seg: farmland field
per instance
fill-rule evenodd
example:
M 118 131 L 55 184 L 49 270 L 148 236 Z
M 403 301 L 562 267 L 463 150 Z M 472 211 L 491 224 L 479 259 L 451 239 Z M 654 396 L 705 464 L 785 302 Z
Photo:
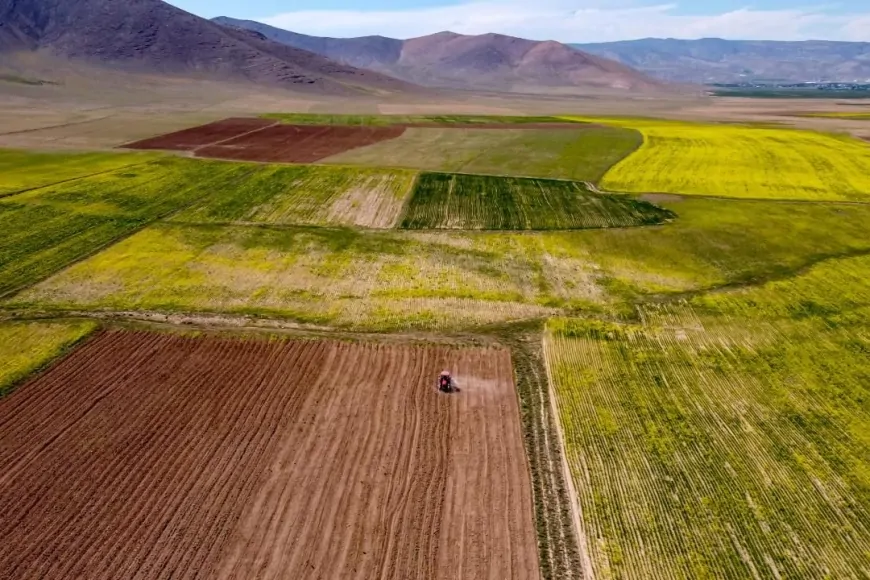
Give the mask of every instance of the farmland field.
M 354 127 L 333 125 L 329 126 L 289 125 L 278 124 L 269 127 L 197 149 L 195 153 L 198 157 L 216 158 L 246 161 L 294 163 L 309 163 L 359 147 L 397 138 L 406 130 L 399 126 L 389 126 L 385 127 L 371 126 Z
M 155 157 L 149 154 L 83 153 L 36 153 L 4 149 L 0 149 L 0 197 L 40 187 L 143 163 Z
M 428 128 L 410 128 L 399 138 L 345 152 L 326 158 L 322 162 L 350 165 L 393 166 L 436 171 L 514 175 L 519 176 L 598 181 L 611 166 L 638 148 L 642 141 L 640 134 L 634 130 L 611 127 L 587 126 L 576 130 L 510 129 Z
M 274 121 L 255 118 L 230 118 L 203 125 L 194 127 L 146 139 L 125 145 L 126 148 L 135 149 L 155 149 L 189 151 L 222 141 L 228 140 L 250 132 L 265 128 L 274 124 Z
M 0 199 L 0 231 L 5 232 L 0 242 L 0 296 L 37 281 L 163 216 L 181 208 L 210 193 L 214 186 L 229 187 L 250 168 L 225 164 L 195 162 L 179 159 L 162 159 L 137 166 L 53 185 Z
M 273 228 L 159 223 L 15 296 L 4 308 L 40 308 L 229 312 L 375 330 L 465 328 L 505 321 L 624 308 L 625 303 L 649 297 L 684 293 L 784 276 L 826 258 L 870 251 L 865 229 L 870 217 L 870 206 L 823 206 L 811 204 L 689 199 L 669 205 L 681 218 L 663 227 L 528 233 L 354 231 L 347 229 L 289 227 Z
M 618 163 L 606 173 L 601 183 L 603 188 L 614 191 L 633 192 L 655 192 L 747 198 L 842 201 L 847 200 L 870 201 L 870 147 L 851 137 L 797 130 L 688 123 L 642 119 L 610 119 L 605 121 L 619 126 L 635 128 L 644 135 L 644 144 L 634 153 Z
M 92 332 L 97 327 L 93 322 L 0 322 L 0 398 L 7 394 L 9 389 L 32 372 L 46 364 L 60 354 L 67 348 Z
M 639 308 L 640 323 L 620 325 L 591 321 L 568 320 L 552 322 L 546 350 L 586 536 L 596 571 L 607 576 L 630 578 L 862 578 L 867 575 L 870 538 L 870 416 L 866 402 L 870 393 L 870 293 L 867 289 L 870 261 L 867 255 L 824 261 L 797 276 L 756 287 L 697 296 L 690 304 Z
M 426 173 L 420 175 L 402 224 L 405 229 L 484 229 L 529 230 L 601 228 L 659 224 L 674 217 L 673 213 L 647 202 L 626 196 L 602 195 L 589 191 L 585 185 L 579 182 L 456 174 Z
M 223 188 L 189 209 L 176 215 L 173 219 L 180 222 L 215 223 L 242 222 L 272 224 L 342 225 L 378 228 L 390 228 L 396 226 L 417 174 L 411 171 L 311 166 L 259 166 L 242 182 L 232 188 Z
M 9 578 L 412 578 L 533 578 L 539 575 L 528 469 L 524 454 L 510 355 L 504 349 L 360 344 L 333 342 L 190 337 L 139 332 L 104 332 L 0 403 L 0 533 L 4 539 L 0 568 Z M 432 377 L 449 365 L 464 388 L 462 398 L 437 393 Z

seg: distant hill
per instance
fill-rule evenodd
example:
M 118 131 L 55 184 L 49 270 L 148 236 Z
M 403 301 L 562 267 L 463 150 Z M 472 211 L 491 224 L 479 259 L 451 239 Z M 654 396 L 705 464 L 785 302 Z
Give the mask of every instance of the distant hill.
M 714 38 L 686 40 L 648 38 L 640 40 L 590 44 L 571 44 L 576 48 L 606 58 L 613 59 L 663 80 L 696 83 L 725 83 L 766 80 L 796 82 L 829 80 L 849 82 L 870 80 L 870 42 L 842 42 L 820 41 L 787 42 L 773 41 L 732 41 Z
M 62 57 L 131 70 L 243 80 L 326 94 L 348 94 L 364 92 L 412 90 L 412 85 L 384 75 L 335 62 L 321 55 L 268 40 L 262 35 L 250 31 L 222 26 L 176 8 L 160 0 L 0 0 L 0 52 L 38 50 Z
M 356 67 L 364 67 L 422 85 L 467 89 L 538 91 L 545 89 L 602 89 L 638 92 L 665 90 L 665 84 L 616 62 L 588 54 L 553 41 L 539 42 L 497 34 L 470 36 L 447 32 L 405 40 L 374 36 L 342 39 L 311 36 L 295 33 L 252 21 L 218 17 L 214 22 L 255 31 L 272 40 L 314 52 Z

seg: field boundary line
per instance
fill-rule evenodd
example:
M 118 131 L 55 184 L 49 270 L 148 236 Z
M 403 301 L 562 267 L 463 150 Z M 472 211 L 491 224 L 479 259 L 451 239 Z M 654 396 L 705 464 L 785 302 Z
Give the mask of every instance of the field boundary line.
M 549 333 L 546 329 L 542 336 L 542 346 L 543 362 L 545 369 L 551 409 L 560 451 L 563 475 L 568 489 L 569 500 L 575 534 L 583 566 L 583 578 L 587 580 L 595 580 L 595 574 L 588 546 L 588 538 L 582 520 L 582 509 L 567 459 L 567 448 L 558 410 L 558 405 L 555 392 L 553 387 L 554 383 L 548 356 L 548 341 Z

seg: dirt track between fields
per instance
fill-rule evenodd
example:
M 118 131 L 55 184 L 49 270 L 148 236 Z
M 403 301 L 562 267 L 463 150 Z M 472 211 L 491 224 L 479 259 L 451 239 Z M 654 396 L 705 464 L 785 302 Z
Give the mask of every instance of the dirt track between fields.
M 0 554 L 0 578 L 356 578 L 539 578 L 530 486 L 509 352 L 501 349 L 339 343 L 326 341 L 195 338 L 159 333 L 114 331 L 101 334 L 0 403 L 0 532 L 5 548 Z M 464 391 L 456 397 L 437 393 L 432 380 L 444 366 L 453 369 Z

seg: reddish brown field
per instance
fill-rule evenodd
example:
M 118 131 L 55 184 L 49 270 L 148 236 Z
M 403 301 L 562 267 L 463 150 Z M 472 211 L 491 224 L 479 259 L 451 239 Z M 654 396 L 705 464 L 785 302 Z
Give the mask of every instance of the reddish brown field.
M 188 151 L 235 137 L 276 124 L 274 120 L 255 118 L 230 118 L 208 124 L 139 141 L 125 145 L 124 148 L 155 150 L 169 150 Z
M 377 127 L 357 126 L 275 125 L 262 130 L 213 145 L 197 149 L 196 156 L 247 161 L 270 162 L 305 163 L 313 162 L 355 148 L 365 146 L 401 136 L 406 128 L 399 126 Z
M 101 334 L 0 403 L 0 577 L 12 579 L 284 578 L 288 579 L 539 578 L 530 486 L 509 352 L 501 349 L 458 349 L 424 346 L 364 345 L 326 341 L 289 341 L 191 337 L 117 330 Z M 435 390 L 434 379 L 443 366 L 455 370 L 464 392 L 445 396 Z

